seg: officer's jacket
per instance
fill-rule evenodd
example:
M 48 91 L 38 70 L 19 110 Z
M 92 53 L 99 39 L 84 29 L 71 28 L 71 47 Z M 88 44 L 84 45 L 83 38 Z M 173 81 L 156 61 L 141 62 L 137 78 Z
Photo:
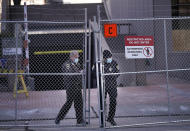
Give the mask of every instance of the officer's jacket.
M 68 75 L 65 75 L 64 78 L 63 83 L 64 81 L 64 85 L 66 89 L 71 88 L 82 88 L 82 73 L 81 75 L 77 74 L 79 75 L 75 75 L 72 73 L 80 73 L 81 71 L 80 65 L 78 62 L 77 64 L 73 62 L 70 60 L 66 61 L 62 66 L 62 72 L 64 73 L 68 73 Z
M 116 61 L 112 60 L 112 62 L 110 63 L 106 63 L 105 61 L 104 66 L 104 71 L 105 75 L 107 73 L 118 73 L 119 71 L 119 67 Z M 117 77 L 118 79 L 119 75 L 106 75 L 105 78 L 105 85 L 108 86 L 117 86 Z

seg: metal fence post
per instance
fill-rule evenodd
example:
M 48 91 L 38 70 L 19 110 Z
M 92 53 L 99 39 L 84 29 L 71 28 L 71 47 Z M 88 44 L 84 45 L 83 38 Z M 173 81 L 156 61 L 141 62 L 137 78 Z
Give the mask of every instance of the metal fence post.
M 84 55 L 83 53 L 84 57 L 84 71 L 82 75 L 83 75 L 83 83 L 84 81 L 83 87 L 84 85 L 83 92 L 83 98 L 84 96 L 83 103 L 83 119 L 86 121 L 86 91 L 87 87 L 86 89 L 87 83 L 86 79 L 87 65 L 87 8 L 84 9 L 85 17 L 85 32 L 84 45 L 85 43 L 84 48 Z M 86 122 L 85 122 L 84 123 L 86 126 Z
M 18 77 L 17 78 L 18 74 L 17 75 L 18 71 L 18 54 L 17 56 L 18 50 L 18 44 L 19 30 L 18 24 L 16 23 L 15 27 L 16 37 L 15 35 L 16 39 L 15 38 L 16 42 L 16 52 L 15 56 L 16 54 L 15 59 L 15 63 L 16 61 L 15 66 L 15 70 L 16 74 L 15 77 L 14 86 L 16 86 L 16 92 L 15 107 L 15 126 L 17 121 L 18 106 L 18 101 L 17 97 L 18 97 L 17 91 L 18 89 L 17 85 Z
M 167 89 L 168 103 L 168 112 L 169 120 L 171 115 L 170 108 L 170 101 L 169 86 L 169 79 L 168 64 L 168 58 L 167 54 L 168 56 L 167 43 L 167 31 L 166 20 L 164 20 L 164 36 L 165 50 L 165 57 L 166 71 L 166 75 L 167 85 Z
M 29 73 L 29 47 L 28 43 L 29 45 L 28 32 L 28 21 L 27 6 L 25 1 L 24 6 L 24 23 L 25 21 L 24 26 L 25 36 L 25 40 L 27 43 L 26 47 L 25 48 L 25 58 L 26 56 L 25 60 L 28 61 L 27 65 L 26 66 L 27 73 Z
M 100 85 L 99 89 L 100 97 L 99 95 L 100 99 L 100 120 L 101 124 L 100 122 L 100 127 L 104 129 L 105 127 L 105 117 L 104 102 L 104 91 L 103 82 L 102 69 L 103 65 L 102 67 L 102 55 L 101 40 L 101 23 L 100 10 L 100 6 L 97 6 L 98 20 L 98 39 L 99 41 L 97 43 L 97 49 L 98 55 L 97 53 L 98 60 L 97 58 L 98 62 L 97 60 L 98 64 L 98 68 L 99 68 L 97 76 L 98 74 L 99 76 L 99 82 L 98 84 Z
M 91 27 L 92 29 L 91 24 L 91 20 L 89 20 L 89 30 L 88 34 L 89 32 L 88 37 L 88 43 L 89 41 L 88 46 L 88 76 L 87 74 L 88 80 L 88 121 L 90 125 L 90 106 L 91 108 L 90 102 L 91 98 L 90 100 L 91 94 L 90 90 L 91 84 Z

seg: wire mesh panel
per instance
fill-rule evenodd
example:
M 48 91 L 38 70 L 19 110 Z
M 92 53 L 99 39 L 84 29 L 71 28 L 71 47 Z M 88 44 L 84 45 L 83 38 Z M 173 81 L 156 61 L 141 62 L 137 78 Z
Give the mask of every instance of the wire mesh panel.
M 85 110 L 83 107 L 83 100 L 85 91 L 83 91 L 84 86 L 85 58 L 86 31 L 86 23 L 84 22 L 28 22 L 28 33 L 24 31 L 26 25 L 22 22 L 16 22 L 18 23 L 10 22 L 10 24 L 7 22 L 2 24 L 7 24 L 7 28 L 5 32 L 2 33 L 2 46 L 1 73 L 2 78 L 1 81 L 2 88 L 1 119 L 4 125 L 10 125 L 14 122 L 19 125 L 24 125 L 26 121 L 31 125 L 35 125 L 39 126 L 44 125 L 52 125 L 59 124 L 67 126 L 72 126 L 77 124 L 82 125 L 86 124 L 84 116 Z M 26 71 L 26 65 L 29 64 L 29 72 Z M 29 54 L 28 61 L 26 61 L 27 52 Z M 25 35 L 28 35 L 28 41 L 25 40 Z M 25 49 L 28 45 L 29 52 Z
M 2 31 L 1 34 L 1 49 L 0 68 L 0 86 L 1 84 L 0 90 L 1 96 L 0 94 L 1 99 L 0 104 L 0 117 L 1 125 L 7 124 L 7 122 L 14 124 L 14 123 L 16 119 L 16 109 L 15 111 L 16 104 L 16 100 L 14 97 L 14 92 L 13 94 L 15 81 L 16 76 L 15 71 L 16 73 L 16 66 L 18 67 L 21 65 L 15 60 L 21 61 L 22 56 L 21 55 L 21 45 L 20 45 L 16 42 L 21 42 L 22 40 L 20 39 L 21 33 L 16 33 L 16 31 L 12 31 L 12 27 L 13 28 L 18 31 L 19 29 L 19 25 L 14 23 L 9 23 L 1 22 Z M 16 56 L 17 52 L 19 54 Z M 17 36 L 19 37 L 14 37 Z
M 14 124 L 15 116 L 15 111 L 16 101 L 13 96 L 13 86 L 12 86 L 8 83 L 12 83 L 13 85 L 14 81 L 13 81 L 15 77 L 16 76 L 10 75 L 5 75 L 5 73 L 1 72 L 0 78 L 1 80 L 0 79 L 1 87 L 1 93 L 0 98 L 1 96 L 0 109 L 0 125 L 8 124 L 6 123 L 8 122 Z M 5 69 L 4 72 L 6 71 Z M 9 121 L 12 120 L 11 122 Z
M 168 49 L 168 68 L 170 71 L 168 75 L 169 77 L 169 94 L 171 103 L 170 104 L 171 109 L 170 110 L 171 115 L 175 114 L 176 116 L 174 119 L 176 120 L 189 119 L 190 110 L 189 99 L 190 99 L 189 94 L 189 72 L 190 67 L 189 62 L 189 34 L 188 36 L 189 28 L 189 18 L 181 19 L 176 18 L 176 19 L 169 20 L 165 20 L 166 29 L 167 35 Z
M 39 116 L 41 115 L 29 115 L 30 119 L 52 119 L 54 123 L 59 124 L 62 119 L 65 118 L 67 113 L 74 102 L 74 109 L 75 107 L 76 116 L 74 115 L 75 113 L 71 113 L 70 118 L 77 118 L 77 123 L 79 124 L 83 123 L 83 112 L 82 89 L 82 70 L 84 70 L 84 50 L 85 36 L 84 23 L 77 23 L 53 24 L 45 24 L 33 23 L 29 24 L 29 30 L 34 29 L 29 32 L 29 38 L 31 42 L 29 47 L 30 49 L 30 73 L 49 73 L 46 75 L 34 75 L 33 77 L 35 81 L 34 86 L 34 90 L 37 91 L 47 92 L 46 95 L 55 93 L 52 99 L 58 100 L 51 103 L 57 105 L 52 105 L 49 103 L 45 104 L 49 97 L 45 96 L 38 102 L 44 103 L 44 104 L 40 104 L 44 110 L 48 110 L 53 114 L 49 114 L 50 116 L 45 115 Z M 41 109 L 35 104 L 31 110 L 36 110 L 37 114 L 44 111 Z M 60 92 L 61 88 L 63 94 L 58 97 L 56 94 Z M 22 116 L 22 119 L 27 119 L 27 116 Z M 22 108 L 26 108 L 28 106 L 19 106 Z M 66 124 L 77 124 L 72 122 Z M 61 73 L 65 73 L 61 75 L 55 75 Z M 41 35 L 37 33 L 42 32 Z M 70 50 L 76 50 L 73 52 Z M 57 107 L 57 110 L 54 108 Z M 59 104 L 61 101 L 61 105 Z M 44 28 L 40 29 L 37 28 Z M 47 31 L 50 30 L 50 32 Z
M 188 29 L 181 25 L 184 23 L 179 20 L 151 19 L 128 19 L 126 20 L 101 20 L 100 26 L 102 31 L 101 34 L 105 36 L 100 38 L 102 42 L 101 51 L 102 49 L 103 79 L 105 98 L 106 126 L 147 123 L 163 121 L 169 121 L 168 116 L 170 116 L 176 120 L 176 115 L 181 116 L 181 120 L 185 118 L 189 119 L 189 103 L 188 105 L 189 95 L 186 91 L 188 91 L 188 54 L 187 47 L 180 47 L 187 45 L 184 41 L 189 41 L 185 34 L 188 34 Z M 176 29 L 175 25 L 177 20 L 178 24 L 182 28 Z M 176 50 L 180 50 L 185 49 L 186 53 L 182 52 L 176 52 Z

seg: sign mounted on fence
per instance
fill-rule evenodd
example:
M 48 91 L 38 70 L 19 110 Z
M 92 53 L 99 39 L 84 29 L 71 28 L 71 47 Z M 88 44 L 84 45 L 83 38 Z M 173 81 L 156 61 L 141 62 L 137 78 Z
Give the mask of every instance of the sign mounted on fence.
M 117 37 L 117 24 L 104 24 L 104 37 L 106 38 Z
M 146 58 L 154 58 L 154 40 L 153 36 L 126 36 L 125 39 L 125 56 L 127 59 L 131 59 Z
M 18 49 L 14 48 L 3 48 L 3 55 L 17 55 L 15 54 L 20 55 L 22 54 L 22 48 L 16 48 Z

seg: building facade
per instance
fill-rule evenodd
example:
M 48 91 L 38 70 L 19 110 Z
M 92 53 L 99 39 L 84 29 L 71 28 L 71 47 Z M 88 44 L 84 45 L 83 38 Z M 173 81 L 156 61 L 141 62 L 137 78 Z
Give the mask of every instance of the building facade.
M 148 59 L 150 65 L 146 66 L 144 63 L 148 60 L 144 59 L 138 60 L 137 59 L 131 60 L 126 60 L 123 54 L 125 50 L 116 50 L 112 49 L 112 51 L 122 67 L 121 68 L 122 72 L 131 71 L 158 70 L 166 70 L 166 64 L 165 43 L 164 32 L 164 20 L 159 20 L 159 18 L 171 18 L 177 17 L 188 16 L 190 15 L 190 0 L 116 0 L 104 0 L 105 7 L 108 15 L 110 19 L 128 19 L 127 23 L 131 24 L 131 29 L 132 35 L 138 36 L 142 36 L 149 35 L 154 37 L 154 59 Z M 168 63 L 169 69 L 175 69 L 182 68 L 190 66 L 189 59 L 190 55 L 189 54 L 190 45 L 188 44 L 190 40 L 188 37 L 189 35 L 189 20 L 166 20 L 167 46 L 167 51 Z M 170 74 L 171 76 L 189 80 L 190 79 L 188 73 L 190 72 L 174 72 Z M 120 78 L 120 83 L 127 81 L 123 84 L 135 84 L 131 82 L 138 79 L 138 75 Z M 148 19 L 150 18 L 158 18 L 153 20 L 141 20 L 144 19 Z M 145 76 L 139 77 L 144 81 Z M 118 41 L 118 45 L 120 46 L 119 43 L 123 43 L 123 41 Z M 129 20 L 131 19 L 137 19 L 135 20 Z M 109 41 L 108 44 L 111 45 Z M 131 81 L 128 80 L 132 78 Z M 122 66 L 125 65 L 125 67 Z

